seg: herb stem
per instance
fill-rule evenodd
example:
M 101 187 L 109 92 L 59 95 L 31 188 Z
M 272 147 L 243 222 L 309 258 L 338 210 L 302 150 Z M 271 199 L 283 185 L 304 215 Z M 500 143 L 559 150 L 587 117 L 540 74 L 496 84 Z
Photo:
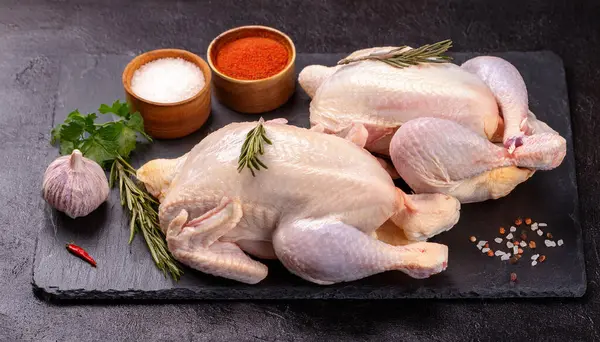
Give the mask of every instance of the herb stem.
M 128 209 L 131 216 L 131 220 L 129 225 L 130 231 L 129 245 L 133 241 L 136 232 L 141 232 L 142 235 L 157 267 L 162 271 L 165 276 L 169 273 L 174 280 L 178 281 L 183 273 L 181 266 L 174 258 L 169 251 L 163 234 L 158 223 L 158 203 L 146 190 L 141 188 L 130 176 L 135 175 L 135 169 L 121 157 L 117 157 L 113 163 L 110 175 L 110 182 L 111 186 L 119 182 L 121 204 Z
M 338 65 L 342 65 L 365 60 L 376 60 L 384 62 L 389 65 L 399 68 L 403 68 L 423 63 L 446 63 L 452 60 L 452 58 L 443 54 L 452 46 L 452 41 L 448 39 L 430 45 L 428 44 L 412 49 L 407 46 L 403 46 L 384 52 L 377 52 L 364 56 L 343 59 L 338 62 Z

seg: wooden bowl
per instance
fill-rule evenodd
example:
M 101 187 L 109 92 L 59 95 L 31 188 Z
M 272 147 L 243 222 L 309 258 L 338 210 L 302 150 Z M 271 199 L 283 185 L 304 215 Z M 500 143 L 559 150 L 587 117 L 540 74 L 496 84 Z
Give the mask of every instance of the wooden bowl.
M 207 121 L 211 108 L 211 71 L 207 63 L 200 57 L 188 51 L 175 49 L 160 49 L 147 52 L 136 57 L 126 66 L 122 75 L 122 80 L 127 100 L 134 111 L 139 111 L 144 120 L 144 128 L 146 133 L 155 138 L 162 139 L 172 139 L 186 136 L 199 129 Z M 144 99 L 134 94 L 131 88 L 131 80 L 135 71 L 143 65 L 154 60 L 167 57 L 176 58 L 181 58 L 193 63 L 201 69 L 205 79 L 205 85 L 198 93 L 189 99 L 173 103 L 158 103 Z
M 213 40 L 208 48 L 207 56 L 208 62 L 214 74 L 213 83 L 216 98 L 227 107 L 241 113 L 261 113 L 273 110 L 284 104 L 291 96 L 295 89 L 295 65 L 296 53 L 294 44 L 288 36 L 277 30 L 269 27 L 253 25 L 235 28 L 222 33 Z M 223 45 L 234 40 L 247 37 L 265 37 L 273 39 L 283 44 L 288 51 L 288 63 L 284 69 L 277 74 L 267 78 L 256 80 L 240 80 L 225 75 L 216 68 L 216 56 Z

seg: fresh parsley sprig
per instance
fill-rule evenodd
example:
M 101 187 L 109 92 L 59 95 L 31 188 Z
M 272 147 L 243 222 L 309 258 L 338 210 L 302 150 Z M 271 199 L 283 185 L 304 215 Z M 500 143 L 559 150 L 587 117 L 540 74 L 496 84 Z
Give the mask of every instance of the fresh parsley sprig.
M 169 252 L 165 239 L 158 222 L 158 202 L 148 193 L 143 185 L 133 179 L 136 173 L 135 169 L 126 161 L 136 146 L 138 134 L 144 137 L 151 143 L 151 137 L 144 132 L 143 119 L 139 112 L 132 112 L 128 104 L 117 100 L 110 106 L 102 104 L 98 110 L 101 114 L 114 114 L 118 119 L 100 124 L 95 122 L 98 117 L 96 113 L 91 113 L 83 115 L 77 110 L 70 113 L 62 124 L 57 125 L 51 132 L 51 141 L 53 145 L 58 143 L 62 155 L 70 154 L 75 149 L 79 149 L 85 157 L 93 160 L 106 169 L 110 169 L 110 187 L 119 186 L 121 204 L 127 208 L 131 216 L 130 225 L 130 244 L 137 231 L 141 233 L 156 265 L 165 275 L 169 273 L 177 281 L 183 272 L 180 265 Z

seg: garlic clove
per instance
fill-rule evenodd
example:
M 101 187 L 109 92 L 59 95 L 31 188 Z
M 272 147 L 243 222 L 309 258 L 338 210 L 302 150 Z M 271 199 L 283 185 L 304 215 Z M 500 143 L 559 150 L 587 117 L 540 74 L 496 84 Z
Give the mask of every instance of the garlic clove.
M 51 206 L 73 218 L 81 217 L 87 215 L 99 207 L 108 198 L 109 190 L 108 180 L 102 167 L 92 160 L 85 158 L 79 150 L 75 149 L 70 155 L 60 157 L 53 161 L 48 167 L 45 172 L 42 187 L 43 197 Z

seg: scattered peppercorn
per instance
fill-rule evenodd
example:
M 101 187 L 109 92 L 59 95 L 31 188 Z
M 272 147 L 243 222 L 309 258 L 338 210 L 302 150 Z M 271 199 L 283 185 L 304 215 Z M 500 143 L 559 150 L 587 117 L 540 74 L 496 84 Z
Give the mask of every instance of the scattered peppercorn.
M 494 252 L 491 250 L 490 249 L 487 253 L 487 254 L 489 257 L 493 257 L 494 256 Z
M 515 220 L 515 225 L 520 226 L 523 222 L 521 218 L 520 217 Z
M 518 254 L 516 255 L 515 256 L 517 260 L 521 259 L 522 255 Z
M 546 257 L 545 255 L 541 255 L 538 259 L 539 262 L 545 262 L 543 261 L 547 258 Z
M 518 248 L 518 254 L 523 254 L 523 252 L 524 252 L 522 248 Z
M 516 282 L 517 278 L 517 274 L 513 272 L 513 273 L 510 274 L 510 278 L 511 282 Z
M 527 225 L 531 225 L 532 221 L 532 220 L 531 218 L 527 218 L 526 217 L 525 222 Z
M 509 260 L 510 264 L 516 264 L 518 260 L 518 259 L 515 255 L 513 258 L 512 256 Z
M 499 229 L 499 233 L 503 235 L 504 233 L 505 235 L 505 228 L 504 227 L 500 227 Z
M 484 246 L 484 248 L 489 248 L 489 243 L 486 243 Z
M 531 249 L 535 249 L 536 247 L 536 242 L 532 240 L 529 242 L 529 246 Z
M 527 241 L 527 235 L 525 231 L 523 231 L 520 236 L 521 240 L 525 241 L 526 239 Z
M 554 236 L 550 233 L 547 233 L 546 235 L 548 239 L 552 239 L 553 237 Z

